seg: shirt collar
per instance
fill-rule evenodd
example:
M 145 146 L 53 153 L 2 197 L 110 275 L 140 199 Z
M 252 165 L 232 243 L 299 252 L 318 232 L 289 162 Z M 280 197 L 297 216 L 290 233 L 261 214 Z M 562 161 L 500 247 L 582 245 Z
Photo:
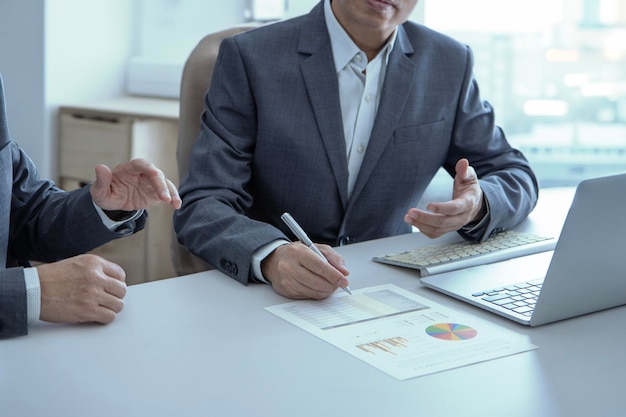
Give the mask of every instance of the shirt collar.
M 325 0 L 324 5 L 324 12 L 326 24 L 330 37 L 331 44 L 336 70 L 338 72 L 342 70 L 353 58 L 360 50 L 340 24 L 333 13 L 331 6 L 331 0 Z M 393 48 L 397 35 L 397 28 L 386 44 L 378 54 L 385 53 L 385 64 L 388 60 L 389 53 Z

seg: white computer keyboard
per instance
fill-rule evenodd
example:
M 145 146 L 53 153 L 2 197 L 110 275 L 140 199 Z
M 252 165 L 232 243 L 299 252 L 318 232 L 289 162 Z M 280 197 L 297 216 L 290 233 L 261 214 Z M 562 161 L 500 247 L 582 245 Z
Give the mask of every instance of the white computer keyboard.
M 420 270 L 421 275 L 425 276 L 495 262 L 546 251 L 553 250 L 556 244 L 556 239 L 549 237 L 534 234 L 511 231 L 507 231 L 498 234 L 483 243 L 477 243 L 465 241 L 422 247 L 399 253 L 393 253 L 375 257 L 373 261 Z

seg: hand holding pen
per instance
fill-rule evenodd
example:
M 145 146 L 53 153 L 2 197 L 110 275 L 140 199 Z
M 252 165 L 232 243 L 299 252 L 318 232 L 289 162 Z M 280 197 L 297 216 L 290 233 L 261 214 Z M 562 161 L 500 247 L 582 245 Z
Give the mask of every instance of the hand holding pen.
M 301 242 L 309 248 L 321 258 L 328 263 L 328 260 L 323 254 L 315 245 L 301 227 L 289 213 L 285 213 L 280 217 Z M 352 294 L 348 286 L 342 288 L 345 292 L 351 295 Z

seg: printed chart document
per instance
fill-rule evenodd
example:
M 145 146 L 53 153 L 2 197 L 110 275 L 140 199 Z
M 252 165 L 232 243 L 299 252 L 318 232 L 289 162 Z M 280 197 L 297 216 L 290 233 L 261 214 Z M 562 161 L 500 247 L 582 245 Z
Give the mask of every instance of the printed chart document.
M 339 291 L 326 300 L 318 301 L 309 300 L 295 301 L 265 308 L 270 312 L 322 339 L 400 380 L 404 380 L 531 350 L 538 348 L 530 343 L 527 337 L 478 319 L 460 314 L 392 284 L 353 290 L 352 296 Z

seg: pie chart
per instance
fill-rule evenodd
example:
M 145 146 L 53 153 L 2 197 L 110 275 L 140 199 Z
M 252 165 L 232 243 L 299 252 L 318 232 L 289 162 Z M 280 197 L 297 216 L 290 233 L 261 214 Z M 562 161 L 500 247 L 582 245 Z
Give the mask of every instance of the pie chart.
M 471 339 L 477 335 L 477 331 L 471 327 L 462 324 L 452 323 L 441 323 L 432 325 L 426 328 L 426 333 L 430 336 L 438 339 L 450 341 L 461 341 Z

